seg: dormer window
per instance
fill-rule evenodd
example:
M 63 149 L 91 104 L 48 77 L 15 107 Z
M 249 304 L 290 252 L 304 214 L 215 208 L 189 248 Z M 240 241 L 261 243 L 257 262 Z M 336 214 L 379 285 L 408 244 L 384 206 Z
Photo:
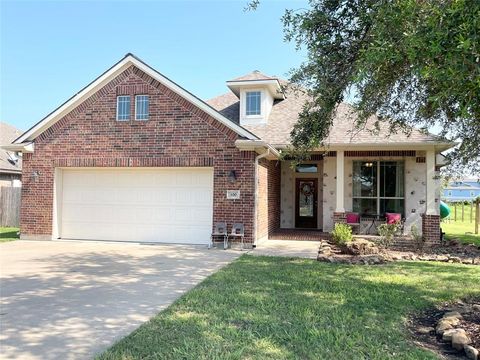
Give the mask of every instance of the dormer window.
M 278 79 L 274 77 L 270 77 L 263 74 L 258 71 L 253 72 L 227 82 L 227 86 L 240 99 L 239 114 L 240 125 L 263 125 L 268 123 L 268 119 L 273 108 L 275 100 L 281 100 L 285 98 Z
M 261 91 L 250 91 L 246 92 L 246 116 L 253 116 L 257 115 L 257 116 L 261 115 Z

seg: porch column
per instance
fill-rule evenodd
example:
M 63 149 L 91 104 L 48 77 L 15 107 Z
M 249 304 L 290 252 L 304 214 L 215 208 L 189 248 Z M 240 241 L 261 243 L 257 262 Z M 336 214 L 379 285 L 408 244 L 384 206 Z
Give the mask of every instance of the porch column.
M 435 151 L 434 149 L 426 151 L 426 209 L 425 214 L 422 215 L 422 234 L 426 245 L 434 245 L 440 243 L 441 235 L 440 226 L 439 205 L 435 201 L 436 184 L 435 183 Z
M 439 204 L 436 204 L 435 199 L 435 195 L 436 187 L 434 178 L 435 176 L 435 150 L 428 150 L 426 153 L 426 215 L 439 215 Z
M 345 213 L 344 202 L 344 152 L 345 151 L 341 150 L 336 152 L 336 208 L 335 213 Z

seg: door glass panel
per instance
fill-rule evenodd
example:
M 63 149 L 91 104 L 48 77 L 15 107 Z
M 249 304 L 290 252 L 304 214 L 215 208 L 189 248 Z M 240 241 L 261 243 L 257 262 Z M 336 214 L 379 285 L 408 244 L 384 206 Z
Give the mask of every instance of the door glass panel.
M 309 181 L 300 181 L 299 184 L 299 215 L 301 217 L 314 217 L 314 186 L 313 182 Z

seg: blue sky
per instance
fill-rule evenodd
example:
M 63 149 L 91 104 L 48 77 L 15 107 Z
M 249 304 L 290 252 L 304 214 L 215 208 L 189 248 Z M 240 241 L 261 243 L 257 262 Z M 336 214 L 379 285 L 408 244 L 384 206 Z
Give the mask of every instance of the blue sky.
M 298 9 L 306 6 L 304 1 L 262 1 L 256 12 L 243 12 L 247 1 L 148 1 L 8 1 L 0 0 L 0 120 L 25 130 L 38 121 L 129 52 L 133 53 L 162 73 L 203 99 L 207 99 L 226 91 L 225 81 L 256 69 L 271 75 L 285 76 L 288 71 L 302 62 L 304 54 L 295 50 L 294 44 L 283 42 L 283 27 L 280 19 L 286 8 Z

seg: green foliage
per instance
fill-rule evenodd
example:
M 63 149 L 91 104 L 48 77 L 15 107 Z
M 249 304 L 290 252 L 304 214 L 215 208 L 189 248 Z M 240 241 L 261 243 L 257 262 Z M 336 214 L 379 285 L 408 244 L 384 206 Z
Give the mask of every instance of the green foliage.
M 410 229 L 410 231 L 416 247 L 419 251 L 420 250 L 423 248 L 424 244 L 424 240 L 422 234 L 420 233 L 418 228 L 417 225 L 413 224 Z
M 352 229 L 349 225 L 341 223 L 336 223 L 332 232 L 332 238 L 335 243 L 339 245 L 343 245 L 347 243 L 352 241 L 353 238 L 352 233 Z
M 286 40 L 295 42 L 298 48 L 306 48 L 308 56 L 305 62 L 292 73 L 291 80 L 309 90 L 312 100 L 306 104 L 292 133 L 292 144 L 302 154 L 305 150 L 320 146 L 327 137 L 336 106 L 350 93 L 354 95 L 353 103 L 359 115 L 356 125 L 360 128 L 365 126 L 367 119 L 374 114 L 389 121 L 391 133 L 402 131 L 408 133 L 413 125 L 425 129 L 437 124 L 442 130 L 441 136 L 453 140 L 462 140 L 461 145 L 449 155 L 453 167 L 459 169 L 467 167 L 472 171 L 480 170 L 480 31 L 480 1 L 476 0 L 397 0 L 389 1 L 367 0 L 311 0 L 309 9 L 299 11 L 287 10 L 283 18 Z M 379 125 L 378 120 L 371 130 L 375 131 Z
M 380 245 L 386 247 L 390 246 L 393 242 L 395 234 L 399 231 L 399 226 L 401 225 L 398 222 L 390 224 L 384 223 L 378 226 L 377 231 L 378 229 L 378 234 L 380 235 L 381 239 Z

